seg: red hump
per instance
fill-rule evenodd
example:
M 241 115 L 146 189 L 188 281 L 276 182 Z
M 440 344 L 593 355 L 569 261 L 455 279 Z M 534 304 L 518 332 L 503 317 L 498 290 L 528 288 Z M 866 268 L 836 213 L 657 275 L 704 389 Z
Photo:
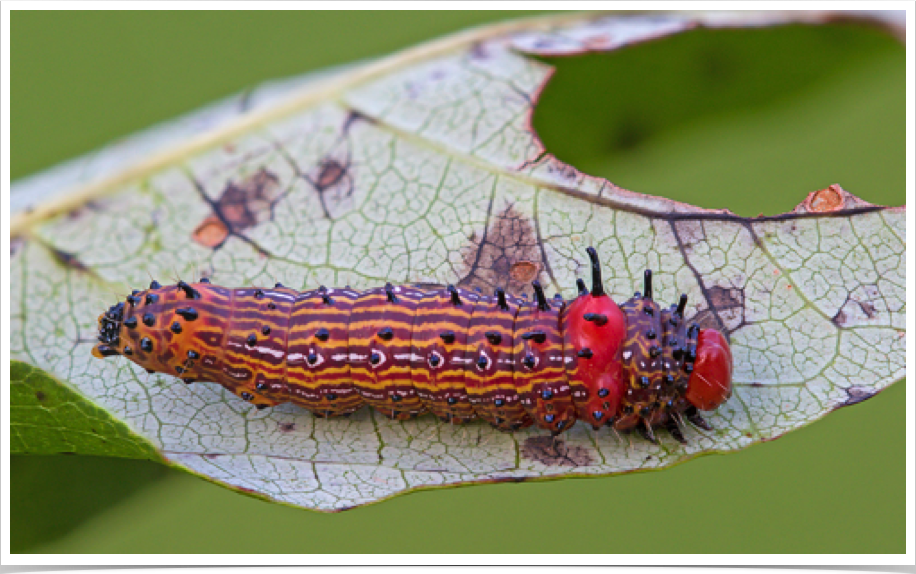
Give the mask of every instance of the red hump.
M 627 332 L 626 316 L 612 298 L 604 294 L 597 296 L 585 292 L 566 307 L 563 314 L 564 350 L 567 372 L 578 417 L 596 428 L 613 421 L 626 387 L 623 380 L 620 357 L 621 347 Z

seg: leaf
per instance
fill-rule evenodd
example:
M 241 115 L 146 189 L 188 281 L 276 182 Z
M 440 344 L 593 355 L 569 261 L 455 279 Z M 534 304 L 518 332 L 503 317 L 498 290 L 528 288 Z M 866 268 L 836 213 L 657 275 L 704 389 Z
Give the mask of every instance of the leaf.
M 17 361 L 12 361 L 10 371 L 11 420 L 11 454 L 77 454 L 161 460 L 155 448 L 149 441 L 130 430 L 123 422 L 112 417 L 111 413 L 93 403 L 53 377 L 33 366 Z
M 294 88 L 253 93 L 251 110 L 235 118 L 237 107 L 227 103 L 22 184 L 13 197 L 52 197 L 15 217 L 11 269 L 13 357 L 62 379 L 152 443 L 167 461 L 231 487 L 289 504 L 322 510 L 340 510 L 417 488 L 474 482 L 605 474 L 662 468 L 703 453 L 731 451 L 780 436 L 837 408 L 865 400 L 905 374 L 905 209 L 876 207 L 835 186 L 814 192 L 790 214 L 749 219 L 631 192 L 562 163 L 545 150 L 530 127 L 531 111 L 552 69 L 532 57 L 606 50 L 695 27 L 777 24 L 792 18 L 818 23 L 827 15 L 564 16 L 479 29 Z M 569 298 L 575 294 L 574 279 L 587 269 L 586 246 L 598 247 L 606 270 L 606 289 L 620 302 L 631 296 L 644 268 L 656 270 L 656 298 L 673 302 L 680 291 L 689 294 L 695 320 L 729 333 L 735 358 L 735 393 L 731 400 L 708 417 L 716 431 L 688 430 L 686 447 L 663 435 L 661 445 L 626 440 L 576 424 L 556 451 L 536 428 L 504 435 L 481 423 L 449 428 L 428 417 L 409 422 L 391 422 L 364 409 L 349 419 L 319 420 L 292 404 L 260 412 L 213 384 L 189 385 L 145 372 L 127 361 L 97 361 L 90 356 L 96 318 L 116 294 L 158 278 L 194 277 L 202 270 L 227 286 L 286 284 L 299 289 L 322 284 L 367 288 L 390 282 L 433 282 L 523 292 L 534 275 Z

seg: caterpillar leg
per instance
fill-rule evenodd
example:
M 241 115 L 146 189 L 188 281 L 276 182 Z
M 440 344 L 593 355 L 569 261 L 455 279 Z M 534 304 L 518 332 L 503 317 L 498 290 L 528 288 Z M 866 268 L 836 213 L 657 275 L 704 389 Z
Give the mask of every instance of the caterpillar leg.
M 699 413 L 696 407 L 690 406 L 684 413 L 687 420 L 699 428 L 709 431 L 713 430 L 713 428 Z
M 683 435 L 676 421 L 673 417 L 669 417 L 668 421 L 665 424 L 666 428 L 673 438 L 675 438 L 679 443 L 683 444 L 687 444 L 687 441 Z
M 638 425 L 635 427 L 638 433 L 646 440 L 654 444 L 660 444 L 652 429 L 648 424 L 643 425 Z

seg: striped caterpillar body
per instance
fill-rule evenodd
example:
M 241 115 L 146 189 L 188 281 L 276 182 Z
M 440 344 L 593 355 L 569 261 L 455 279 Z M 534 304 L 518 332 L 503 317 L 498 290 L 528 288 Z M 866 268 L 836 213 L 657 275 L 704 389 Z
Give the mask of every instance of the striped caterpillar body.
M 273 289 L 227 289 L 207 282 L 161 286 L 155 280 L 147 291 L 136 291 L 99 317 L 99 343 L 92 352 L 97 358 L 121 354 L 149 371 L 173 374 L 185 382 L 214 381 L 260 409 L 291 401 L 320 417 L 347 416 L 368 403 L 386 417 L 404 420 L 429 412 L 454 425 L 481 418 L 502 431 L 514 431 L 534 424 L 557 435 L 581 419 L 596 429 L 607 424 L 617 430 L 635 430 L 655 442 L 654 427 L 665 426 L 678 441 L 685 441 L 678 427 L 681 415 L 701 428 L 710 428 L 697 411 L 715 409 L 731 395 L 732 356 L 723 334 L 687 324 L 684 317 L 686 298 L 663 310 L 652 298 L 652 271 L 646 271 L 644 290 L 619 306 L 604 292 L 597 252 L 589 247 L 593 285 L 591 291 L 578 279 L 579 296 L 571 301 L 548 299 L 538 281 L 533 282 L 534 300 L 521 299 L 497 289 L 493 296 L 453 287 L 386 286 L 365 291 L 321 288 L 300 292 L 278 285 Z

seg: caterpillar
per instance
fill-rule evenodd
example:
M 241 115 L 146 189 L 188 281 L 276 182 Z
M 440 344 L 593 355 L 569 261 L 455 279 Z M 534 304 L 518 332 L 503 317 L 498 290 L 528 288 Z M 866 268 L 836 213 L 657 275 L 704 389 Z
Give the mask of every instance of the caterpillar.
M 175 375 L 185 382 L 214 381 L 259 409 L 291 401 L 320 417 L 348 416 L 367 403 L 388 418 L 406 420 L 430 412 L 449 424 L 463 424 L 480 417 L 501 431 L 513 431 L 535 424 L 556 436 L 581 420 L 597 429 L 607 425 L 621 431 L 636 431 L 656 443 L 655 429 L 664 426 L 677 441 L 686 442 L 679 425 L 684 418 L 700 428 L 711 429 L 698 410 L 714 410 L 731 396 L 732 356 L 726 337 L 715 329 L 701 329 L 685 320 L 686 295 L 664 310 L 653 300 L 652 271 L 645 271 L 643 290 L 619 306 L 604 290 L 597 251 L 590 246 L 592 289 L 578 278 L 576 299 L 548 298 L 538 281 L 531 282 L 535 295 L 530 301 L 496 289 L 493 296 L 450 286 L 390 285 L 359 292 L 348 287 L 299 291 L 283 287 L 230 289 L 211 284 L 208 280 L 164 286 L 153 280 L 148 290 L 136 291 L 98 317 L 99 343 L 92 349 L 95 357 L 124 356 L 149 371 Z

